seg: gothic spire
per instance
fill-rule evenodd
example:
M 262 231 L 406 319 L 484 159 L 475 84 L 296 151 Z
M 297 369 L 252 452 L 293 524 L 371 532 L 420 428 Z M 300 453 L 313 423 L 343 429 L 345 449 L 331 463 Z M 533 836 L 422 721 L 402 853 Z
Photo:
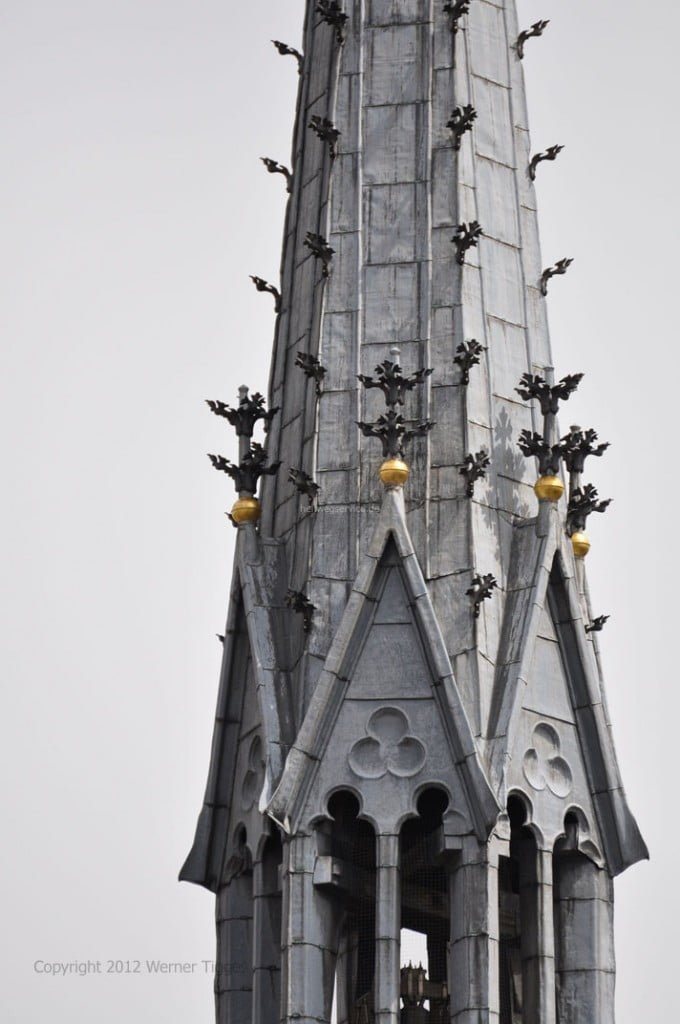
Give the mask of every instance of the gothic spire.
M 273 1019 L 329 1021 L 335 970 L 346 972 L 344 1020 L 398 1024 L 400 995 L 417 1010 L 425 994 L 447 1019 L 491 1019 L 509 997 L 513 978 L 497 981 L 498 946 L 527 949 L 505 920 L 496 934 L 500 858 L 509 860 L 538 901 L 522 926 L 533 928 L 522 1019 L 528 1024 L 556 1024 L 555 928 L 575 938 L 552 904 L 552 855 L 577 852 L 590 866 L 583 890 L 603 915 L 610 904 L 610 878 L 647 853 L 627 805 L 615 759 L 594 638 L 604 623 L 589 608 L 584 568 L 586 518 L 606 507 L 584 470 L 605 448 L 593 430 L 561 434 L 556 417 L 584 374 L 555 372 L 547 321 L 549 281 L 567 274 L 570 257 L 545 269 L 539 246 L 534 179 L 539 163 L 546 175 L 561 146 L 531 156 L 522 68 L 548 23 L 518 26 L 514 1 L 308 2 L 302 51 L 275 42 L 278 52 L 295 58 L 301 72 L 291 168 L 265 160 L 268 171 L 285 174 L 289 192 L 280 282 L 252 281 L 274 297 L 277 312 L 268 405 L 244 394 L 237 410 L 210 404 L 237 427 L 240 463 L 214 455 L 213 464 L 233 477 L 247 512 L 233 506 L 238 530 L 235 575 L 208 792 L 195 843 L 183 876 L 218 889 L 221 940 L 229 949 L 248 939 L 243 916 L 276 895 L 282 857 L 283 925 L 275 959 L 284 965 L 285 990 L 273 997 L 256 920 L 252 1001 L 238 971 L 225 980 L 222 1019 L 264 1020 L 265 987 Z M 425 925 L 435 978 L 407 969 L 400 991 L 399 930 L 414 902 L 403 829 L 427 826 L 431 868 L 443 865 L 438 891 L 452 896 Z M 585 970 L 563 966 L 564 1006 L 592 1006 L 611 971 L 601 942 Z M 365 934 L 338 910 L 367 902 Z M 269 428 L 261 446 L 251 438 L 257 417 Z

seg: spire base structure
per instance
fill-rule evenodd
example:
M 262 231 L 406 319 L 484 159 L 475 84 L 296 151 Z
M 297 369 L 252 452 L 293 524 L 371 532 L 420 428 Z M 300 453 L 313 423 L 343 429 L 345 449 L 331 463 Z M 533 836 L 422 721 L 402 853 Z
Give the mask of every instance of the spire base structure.
M 561 436 L 557 415 L 582 378 L 579 372 L 556 379 L 547 323 L 525 100 L 514 0 L 361 3 L 357 0 L 305 0 L 304 58 L 295 128 L 269 396 L 240 391 L 236 409 L 214 400 L 208 406 L 237 432 L 238 462 L 213 454 L 210 462 L 233 481 L 235 552 L 208 782 L 193 845 L 180 877 L 208 887 L 217 897 L 216 1024 L 329 1024 L 334 1012 L 343 1024 L 612 1024 L 614 1020 L 613 877 L 648 854 L 625 797 L 611 737 L 595 627 L 586 580 L 587 518 L 608 505 L 584 478 L 584 459 L 604 453 L 595 431 L 578 427 Z M 428 966 L 403 969 L 404 932 L 419 933 L 428 952 Z M 545 278 L 565 271 L 563 260 Z
M 555 475 L 547 475 L 539 478 L 534 485 L 534 492 L 540 501 L 545 501 L 558 502 L 564 493 L 565 488 L 561 479 Z
M 387 487 L 403 486 L 408 478 L 410 471 L 408 465 L 402 460 L 396 457 L 385 460 L 381 465 L 379 471 L 379 476 L 383 484 Z
M 572 547 L 575 557 L 581 559 L 585 558 L 589 551 L 591 546 L 590 540 L 585 532 L 581 531 L 577 531 L 571 535 L 571 539 Z
M 261 513 L 261 508 L 259 500 L 252 496 L 246 496 L 244 497 L 239 497 L 233 506 L 230 513 L 233 520 L 237 526 L 249 523 L 255 523 L 259 520 Z

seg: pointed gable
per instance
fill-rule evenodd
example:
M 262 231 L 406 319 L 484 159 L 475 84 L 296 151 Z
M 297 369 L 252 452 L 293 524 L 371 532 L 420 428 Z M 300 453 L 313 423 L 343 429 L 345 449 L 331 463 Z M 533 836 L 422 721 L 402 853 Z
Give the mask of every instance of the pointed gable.
M 361 791 L 364 813 L 380 826 L 390 827 L 413 811 L 416 793 L 426 786 L 439 784 L 450 793 L 450 819 L 461 834 L 474 832 L 486 839 L 499 810 L 484 774 L 456 686 L 429 596 L 406 527 L 402 494 L 388 490 L 368 553 L 365 557 L 298 738 L 288 758 L 281 782 L 269 806 L 270 814 L 292 831 L 324 814 L 328 795 L 339 786 Z
M 600 851 L 613 875 L 649 855 L 626 801 L 604 705 L 603 684 L 598 671 L 593 646 L 586 633 L 583 606 L 575 581 L 573 556 L 555 508 L 550 510 L 552 525 L 540 521 L 516 529 L 509 600 L 506 605 L 501 649 L 503 653 L 496 675 L 494 699 L 489 726 L 489 756 L 492 780 L 503 803 L 512 789 L 523 792 L 533 810 L 533 819 L 549 843 L 564 831 L 564 815 L 571 810 L 580 818 L 582 836 L 595 860 Z
M 199 816 L 193 845 L 180 873 L 180 879 L 203 885 L 214 892 L 219 887 L 230 825 L 234 782 L 241 738 L 245 694 L 247 687 L 252 691 L 252 661 L 243 606 L 238 590 L 232 597 L 226 635 L 208 778 L 202 809 Z M 246 717 L 252 718 L 252 699 Z
M 603 862 L 598 816 L 594 804 L 567 674 L 563 661 L 560 643 L 547 600 L 542 610 L 536 634 L 526 687 L 523 692 L 521 708 L 517 714 L 517 727 L 514 731 L 506 782 L 508 792 L 520 790 L 529 798 L 531 820 L 541 833 L 548 848 L 565 830 L 566 814 L 577 814 L 580 823 L 579 840 L 585 852 L 601 866 Z
M 600 675 L 593 644 L 585 630 L 585 623 L 581 610 L 582 606 L 574 578 L 568 574 L 566 545 L 564 545 L 553 562 L 548 593 L 548 601 L 558 638 L 592 797 L 599 820 L 606 860 L 613 874 L 617 874 L 638 861 L 649 857 L 648 850 L 627 802 L 614 745 L 612 728 L 607 714 L 603 680 Z
M 227 625 L 208 779 L 193 846 L 180 873 L 180 879 L 203 885 L 214 891 L 219 887 L 230 840 L 238 823 L 249 823 L 248 836 L 264 828 L 259 806 L 279 779 L 293 728 L 287 676 L 281 669 L 275 639 L 276 595 L 272 593 L 268 560 L 276 557 L 276 551 L 261 543 L 254 530 L 240 530 L 237 542 L 234 577 Z

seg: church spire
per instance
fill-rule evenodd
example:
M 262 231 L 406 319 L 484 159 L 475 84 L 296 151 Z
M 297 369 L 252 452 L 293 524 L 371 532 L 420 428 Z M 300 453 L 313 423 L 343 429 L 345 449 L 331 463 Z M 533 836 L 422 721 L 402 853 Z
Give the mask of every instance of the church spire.
M 569 909 L 585 890 L 609 908 L 611 877 L 647 853 L 623 795 L 606 714 L 584 574 L 586 517 L 606 505 L 583 477 L 586 456 L 603 454 L 595 433 L 575 428 L 561 438 L 556 413 L 582 379 L 570 366 L 554 373 L 546 313 L 548 281 L 567 272 L 569 258 L 546 269 L 540 256 L 533 180 L 540 162 L 555 160 L 562 146 L 531 156 L 521 59 L 548 22 L 519 30 L 513 0 L 322 2 L 307 2 L 303 53 L 277 40 L 278 53 L 296 58 L 301 74 L 291 170 L 265 158 L 267 172 L 284 174 L 289 191 L 280 286 L 253 278 L 256 287 L 275 296 L 276 325 L 268 404 L 243 390 L 237 410 L 210 403 L 237 427 L 240 463 L 210 456 L 236 483 L 237 554 L 210 778 L 197 838 L 182 876 L 217 890 L 220 949 L 233 952 L 246 938 L 253 990 L 231 972 L 218 992 L 219 1020 L 301 1020 L 328 1020 L 336 978 L 339 1022 L 392 1024 L 409 1019 L 414 974 L 400 975 L 400 927 L 411 927 L 427 935 L 430 1012 L 445 1020 L 572 1024 L 574 998 L 586 1000 L 593 1022 L 611 1022 L 610 963 L 599 944 L 583 969 L 571 963 Z M 265 446 L 251 439 L 258 418 L 268 427 Z M 514 906 L 512 922 L 498 919 L 498 908 Z M 432 911 L 415 908 L 427 888 Z M 280 921 L 281 935 L 262 932 Z M 565 944 L 554 950 L 554 928 Z

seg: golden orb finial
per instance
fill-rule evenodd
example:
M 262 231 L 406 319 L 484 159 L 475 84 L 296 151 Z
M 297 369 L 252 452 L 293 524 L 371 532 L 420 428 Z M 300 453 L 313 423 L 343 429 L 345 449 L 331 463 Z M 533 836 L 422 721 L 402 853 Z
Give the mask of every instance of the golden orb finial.
M 591 545 L 590 541 L 587 535 L 584 531 L 576 531 L 571 536 L 571 541 L 573 550 L 575 557 L 581 559 L 585 557 L 590 549 Z
M 539 478 L 534 485 L 534 491 L 539 500 L 544 501 L 558 502 L 565 490 L 562 480 L 557 475 L 547 475 Z
M 406 481 L 409 475 L 409 467 L 401 458 L 393 457 L 384 461 L 380 467 L 379 472 L 379 476 L 383 484 L 387 486 L 402 486 Z
M 249 523 L 255 523 L 259 520 L 261 512 L 261 508 L 259 500 L 253 496 L 239 497 L 234 504 L 231 511 L 231 516 L 234 522 L 238 525 Z

